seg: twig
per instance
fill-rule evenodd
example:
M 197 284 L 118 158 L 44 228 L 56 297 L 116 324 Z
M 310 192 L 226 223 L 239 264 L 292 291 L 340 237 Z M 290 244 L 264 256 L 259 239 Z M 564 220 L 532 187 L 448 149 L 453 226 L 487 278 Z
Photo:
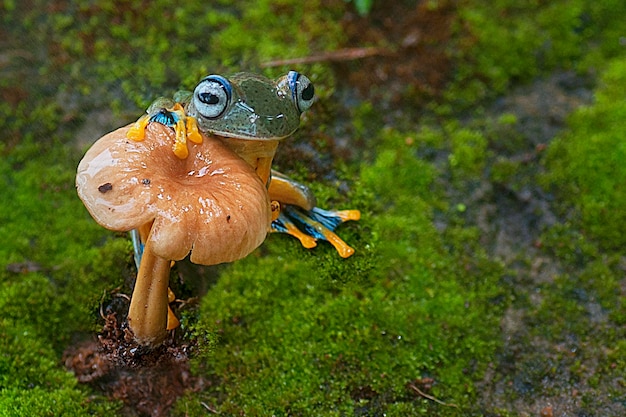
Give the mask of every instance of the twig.
M 106 320 L 106 318 L 103 312 L 103 306 L 104 300 L 106 296 L 106 288 L 103 292 L 103 296 L 101 298 L 100 302 L 99 311 L 100 315 L 103 320 Z
M 287 65 L 306 64 L 318 62 L 335 61 L 345 61 L 359 59 L 379 55 L 389 55 L 394 53 L 388 49 L 373 47 L 366 47 L 364 48 L 346 48 L 335 51 L 331 51 L 305 57 L 269 61 L 261 64 L 262 69 L 263 68 L 273 67 Z
M 107 294 L 106 288 L 103 292 L 103 296 L 101 297 L 99 311 L 100 315 L 102 319 L 106 320 L 106 318 L 103 312 L 103 308 L 104 300 Z M 112 293 L 112 296 L 126 299 L 129 302 L 130 298 L 127 294 L 120 293 L 114 292 L 116 293 Z M 114 291 L 118 291 L 119 287 L 113 290 Z
M 205 403 L 201 401 L 200 404 L 204 407 L 210 412 L 214 414 L 220 414 L 220 412 L 212 408 L 208 405 Z
M 413 390 L 420 396 L 427 399 L 435 402 L 441 405 L 446 406 L 457 408 L 459 407 L 455 404 L 449 404 L 442 401 L 430 395 L 425 393 L 418 388 L 414 384 L 410 384 L 407 386 Z
M 128 301 L 130 301 L 131 297 L 130 297 L 126 294 L 120 293 L 116 293 L 112 295 L 119 298 L 123 298 Z

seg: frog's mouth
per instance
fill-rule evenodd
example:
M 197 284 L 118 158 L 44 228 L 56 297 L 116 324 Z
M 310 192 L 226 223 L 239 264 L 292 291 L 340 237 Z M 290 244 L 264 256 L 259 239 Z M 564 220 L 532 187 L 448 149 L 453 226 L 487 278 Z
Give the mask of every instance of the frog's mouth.
M 208 132 L 214 135 L 223 137 L 239 139 L 248 140 L 264 141 L 281 140 L 285 139 L 293 134 L 295 130 L 291 131 L 286 134 L 282 135 L 263 135 L 256 133 L 253 131 L 236 131 L 238 132 L 216 130 L 212 129 L 208 129 Z
M 299 123 L 299 115 L 288 115 L 283 112 L 276 114 L 260 114 L 253 108 L 242 102 L 235 103 L 238 111 L 223 117 L 220 121 L 220 126 L 212 126 L 213 122 L 207 121 L 202 129 L 213 134 L 225 137 L 252 140 L 280 140 L 288 137 L 296 131 Z M 297 116 L 298 120 L 291 120 Z

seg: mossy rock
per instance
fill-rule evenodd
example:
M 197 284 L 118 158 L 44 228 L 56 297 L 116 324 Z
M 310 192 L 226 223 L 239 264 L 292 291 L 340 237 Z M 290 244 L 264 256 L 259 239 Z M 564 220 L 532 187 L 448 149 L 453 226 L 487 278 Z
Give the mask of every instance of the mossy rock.
M 595 104 L 580 109 L 570 118 L 568 130 L 550 146 L 545 163 L 548 170 L 543 182 L 553 190 L 560 200 L 567 203 L 565 207 L 574 206 L 577 210 L 574 220 L 578 222 L 586 233 L 601 242 L 604 247 L 614 249 L 623 248 L 626 243 L 626 212 L 623 208 L 626 203 L 626 190 L 623 185 L 626 181 L 626 146 L 623 127 L 626 114 L 626 59 L 615 59 L 602 77 L 601 86 L 596 94 Z

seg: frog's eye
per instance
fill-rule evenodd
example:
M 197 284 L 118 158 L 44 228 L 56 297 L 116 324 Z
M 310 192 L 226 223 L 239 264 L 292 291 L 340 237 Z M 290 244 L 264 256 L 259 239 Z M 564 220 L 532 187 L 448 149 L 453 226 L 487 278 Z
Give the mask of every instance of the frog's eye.
M 231 99 L 232 89 L 230 82 L 224 77 L 217 75 L 211 75 L 204 78 L 197 86 L 194 91 L 193 99 L 195 107 L 201 116 L 211 119 L 217 118 L 222 115 L 228 106 Z
M 310 80 L 305 76 L 295 71 L 290 71 L 287 76 L 288 83 L 292 94 L 292 97 L 300 112 L 304 112 L 310 108 L 314 100 L 314 87 Z

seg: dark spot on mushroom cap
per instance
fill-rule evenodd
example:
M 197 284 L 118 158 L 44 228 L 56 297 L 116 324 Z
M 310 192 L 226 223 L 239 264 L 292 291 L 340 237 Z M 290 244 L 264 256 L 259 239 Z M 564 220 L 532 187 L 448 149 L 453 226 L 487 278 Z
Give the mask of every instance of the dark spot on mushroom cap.
M 231 217 L 232 216 L 228 215 L 226 217 L 227 222 L 230 222 Z
M 150 179 L 146 178 L 141 180 L 142 184 L 147 185 L 149 185 L 151 183 Z
M 106 183 L 104 184 L 103 184 L 98 187 L 98 191 L 102 193 L 105 193 L 112 190 L 113 187 L 111 183 Z

